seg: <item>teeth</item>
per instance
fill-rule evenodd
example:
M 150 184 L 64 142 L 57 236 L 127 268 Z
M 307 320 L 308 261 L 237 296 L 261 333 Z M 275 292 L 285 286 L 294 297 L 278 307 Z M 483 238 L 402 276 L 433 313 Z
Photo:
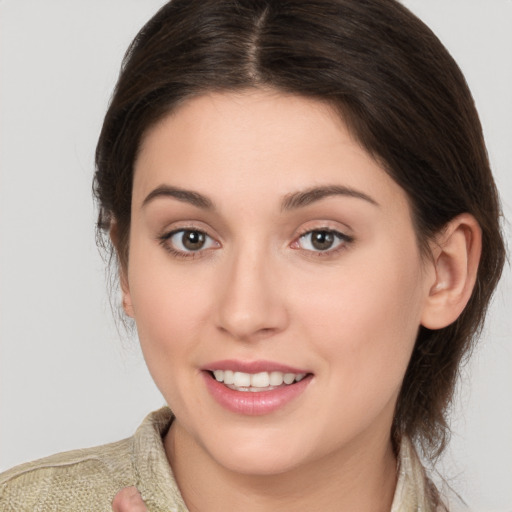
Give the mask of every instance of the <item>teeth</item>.
M 235 372 L 233 377 L 234 383 L 233 381 L 234 386 L 239 387 L 250 387 L 251 385 L 251 375 L 246 373 L 239 372 Z
M 270 373 L 269 380 L 270 385 L 275 386 L 279 386 L 283 384 L 283 377 L 284 377 L 282 372 L 274 371 Z
M 291 373 L 286 373 L 283 378 L 285 384 L 291 384 L 295 379 L 295 374 Z
M 252 387 L 257 387 L 261 388 L 268 387 L 270 383 L 270 377 L 268 372 L 262 372 L 260 373 L 251 375 L 250 378 L 250 382 Z
M 223 382 L 226 384 L 234 384 L 234 372 L 230 371 L 232 370 L 227 370 L 223 372 L 222 371 L 219 371 L 223 373 L 223 379 L 220 381 Z
M 229 370 L 214 370 L 213 373 L 216 380 L 225 384 L 234 389 L 239 388 L 247 388 L 243 390 L 253 390 L 250 388 L 258 388 L 258 389 L 279 387 L 284 384 L 289 385 L 295 382 L 299 382 L 305 377 L 306 373 L 285 373 L 277 371 L 267 372 L 263 372 L 252 374 L 241 372 L 236 372 Z

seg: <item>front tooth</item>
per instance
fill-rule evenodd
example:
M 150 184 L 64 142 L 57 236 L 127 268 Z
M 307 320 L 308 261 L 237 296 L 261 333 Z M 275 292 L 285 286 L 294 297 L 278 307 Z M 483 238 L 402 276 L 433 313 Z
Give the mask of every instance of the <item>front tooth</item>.
M 274 386 L 279 386 L 283 384 L 283 378 L 284 376 L 282 372 L 276 371 L 274 371 L 270 373 L 269 378 L 269 385 Z
M 277 387 L 283 384 L 289 385 L 300 381 L 305 377 L 306 373 L 293 374 L 295 373 L 283 373 L 278 371 L 268 372 L 262 372 L 255 374 L 250 374 L 243 372 L 235 372 L 231 370 L 214 370 L 213 372 L 215 379 L 219 382 L 223 382 L 227 385 L 232 385 L 241 388 L 247 388 L 252 387 L 256 388 Z
M 234 380 L 233 384 L 237 387 L 250 387 L 251 385 L 251 375 L 247 373 L 239 372 L 235 372 L 233 376 L 233 380 Z
M 223 379 L 224 384 L 228 384 L 230 385 L 234 384 L 234 372 L 230 370 L 225 370 L 224 373 L 224 381 Z
M 285 384 L 291 384 L 294 382 L 295 378 L 295 374 L 293 373 L 287 373 L 285 374 L 284 375 L 283 380 Z
M 270 382 L 270 378 L 268 372 L 263 372 L 255 374 L 254 374 L 250 376 L 250 378 L 251 386 L 261 388 L 268 387 Z

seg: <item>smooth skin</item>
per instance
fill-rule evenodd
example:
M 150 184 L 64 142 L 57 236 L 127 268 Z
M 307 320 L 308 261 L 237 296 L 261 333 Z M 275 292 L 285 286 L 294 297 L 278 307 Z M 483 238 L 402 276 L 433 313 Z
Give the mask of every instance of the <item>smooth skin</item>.
M 420 324 L 437 329 L 454 321 L 465 306 L 473 288 L 480 251 L 480 230 L 474 218 L 465 214 L 453 219 L 432 243 L 430 255 L 420 253 L 407 196 L 371 156 L 359 146 L 339 117 L 322 102 L 269 90 L 253 89 L 235 93 L 213 93 L 190 99 L 152 128 L 145 136 L 135 166 L 128 263 L 121 270 L 124 311 L 135 319 L 144 356 L 151 374 L 176 417 L 164 441 L 166 453 L 189 511 L 350 510 L 381 512 L 390 510 L 396 483 L 396 458 L 389 438 L 395 405 Z M 269 415 L 247 416 L 226 410 L 208 393 L 202 370 L 212 362 L 226 359 L 243 361 L 266 360 L 306 369 L 312 378 L 302 394 Z M 118 505 L 117 511 L 138 510 L 137 505 Z M 116 242 L 115 224 L 111 238 Z

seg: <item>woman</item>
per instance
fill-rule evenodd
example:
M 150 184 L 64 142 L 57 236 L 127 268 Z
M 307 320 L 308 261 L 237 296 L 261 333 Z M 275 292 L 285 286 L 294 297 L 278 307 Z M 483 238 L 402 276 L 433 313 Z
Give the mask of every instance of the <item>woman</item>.
M 143 29 L 130 48 L 98 144 L 95 189 L 100 207 L 99 228 L 111 239 L 118 259 L 124 311 L 135 320 L 148 368 L 176 417 L 166 409 L 150 417 L 133 440 L 86 452 L 64 455 L 6 474 L 2 498 L 13 509 L 47 500 L 49 507 L 71 502 L 79 510 L 123 507 L 123 488 L 136 486 L 150 510 L 213 510 L 238 509 L 431 510 L 443 506 L 443 499 L 424 474 L 411 441 L 433 457 L 443 449 L 446 432 L 445 416 L 462 356 L 469 350 L 503 266 L 504 252 L 499 230 L 499 207 L 476 112 L 461 73 L 432 33 L 398 3 L 383 1 L 267 2 L 174 1 L 166 5 Z

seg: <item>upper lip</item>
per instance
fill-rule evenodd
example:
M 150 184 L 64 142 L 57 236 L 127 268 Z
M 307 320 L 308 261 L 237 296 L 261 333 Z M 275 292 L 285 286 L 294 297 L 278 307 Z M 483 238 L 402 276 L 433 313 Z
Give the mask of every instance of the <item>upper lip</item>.
M 247 361 L 237 360 L 222 360 L 206 364 L 201 369 L 205 371 L 224 370 L 230 370 L 253 374 L 263 372 L 269 372 L 276 371 L 284 373 L 294 373 L 298 374 L 302 373 L 306 374 L 311 372 L 304 369 L 302 369 L 276 362 L 264 360 Z

